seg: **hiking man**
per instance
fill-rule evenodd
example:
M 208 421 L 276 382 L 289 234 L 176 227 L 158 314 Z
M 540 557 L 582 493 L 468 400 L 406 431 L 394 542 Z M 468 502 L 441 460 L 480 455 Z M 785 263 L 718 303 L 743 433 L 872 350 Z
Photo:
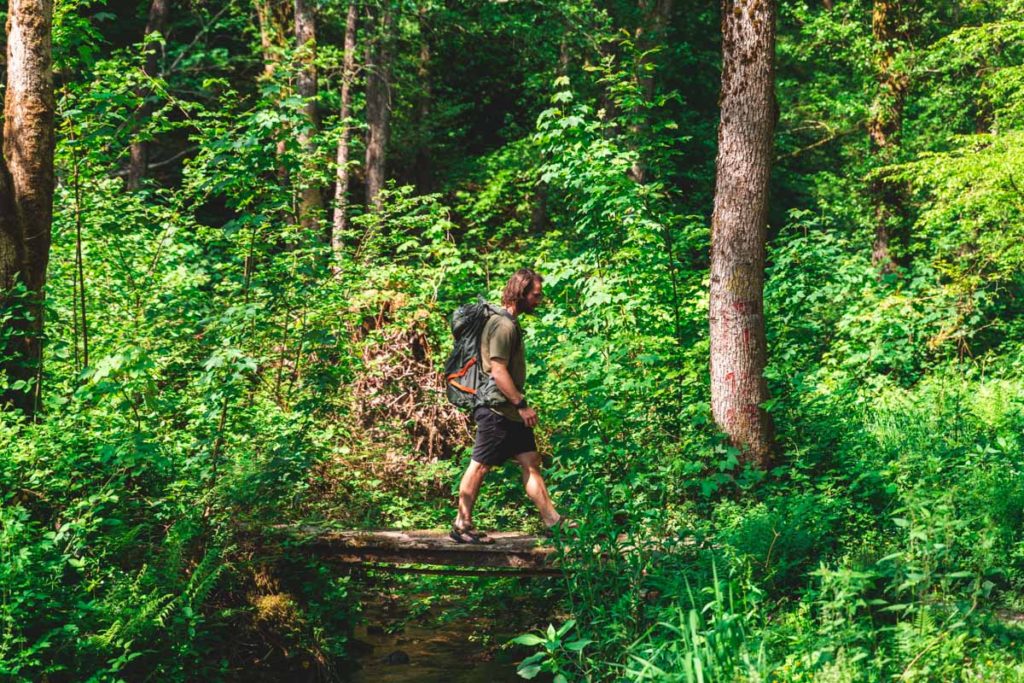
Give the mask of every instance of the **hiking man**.
M 451 538 L 458 543 L 492 543 L 493 539 L 473 526 L 472 510 L 484 478 L 492 468 L 514 458 L 521 468 L 526 493 L 535 504 L 545 525 L 550 529 L 566 524 L 554 507 L 541 473 L 541 459 L 536 446 L 533 430 L 538 421 L 537 411 L 528 404 L 524 394 L 526 371 L 522 329 L 518 321 L 518 315 L 532 313 L 542 300 L 542 278 L 532 270 L 523 268 L 517 271 L 507 283 L 503 293 L 502 304 L 505 314 L 495 314 L 488 319 L 481 334 L 480 359 L 484 375 L 492 378 L 503 399 L 492 406 L 478 406 L 473 413 L 477 433 L 470 463 L 460 482 L 458 512 L 451 531 Z

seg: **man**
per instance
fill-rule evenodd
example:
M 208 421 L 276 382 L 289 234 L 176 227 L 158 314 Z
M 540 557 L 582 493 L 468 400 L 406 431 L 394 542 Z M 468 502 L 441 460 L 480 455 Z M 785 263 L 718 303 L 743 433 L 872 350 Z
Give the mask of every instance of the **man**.
M 492 407 L 482 406 L 475 409 L 473 416 L 478 428 L 470 464 L 462 478 L 459 489 L 458 514 L 451 531 L 451 538 L 458 543 L 492 543 L 493 539 L 473 526 L 472 510 L 484 478 L 492 468 L 513 459 L 520 465 L 526 492 L 537 508 L 545 525 L 550 529 L 559 526 L 576 526 L 565 520 L 556 512 L 541 473 L 541 459 L 537 451 L 533 430 L 538 421 L 536 410 L 528 404 L 524 394 L 526 371 L 522 331 L 518 322 L 518 315 L 533 313 L 542 298 L 542 278 L 531 269 L 520 269 L 510 278 L 503 292 L 502 304 L 508 315 L 494 314 L 488 320 L 481 335 L 480 360 L 484 374 L 492 377 L 504 400 Z

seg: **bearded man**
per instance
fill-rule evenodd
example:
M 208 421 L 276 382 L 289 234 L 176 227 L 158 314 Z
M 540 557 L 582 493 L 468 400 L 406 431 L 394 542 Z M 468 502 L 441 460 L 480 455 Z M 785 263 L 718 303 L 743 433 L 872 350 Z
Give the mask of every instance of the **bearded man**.
M 541 473 L 541 459 L 537 449 L 533 429 L 539 423 L 536 409 L 528 404 L 524 392 L 526 373 L 523 333 L 518 320 L 519 315 L 533 313 L 543 298 L 542 278 L 532 270 L 523 268 L 517 271 L 506 284 L 502 299 L 503 314 L 492 315 L 487 321 L 481 334 L 480 361 L 484 373 L 492 378 L 503 399 L 493 405 L 476 407 L 473 414 L 477 432 L 470 463 L 460 482 L 458 512 L 451 531 L 451 538 L 458 543 L 492 543 L 493 539 L 474 527 L 472 517 L 473 507 L 486 474 L 493 468 L 513 459 L 519 464 L 526 493 L 535 504 L 546 527 L 550 530 L 560 526 L 576 526 L 560 516 L 555 509 Z

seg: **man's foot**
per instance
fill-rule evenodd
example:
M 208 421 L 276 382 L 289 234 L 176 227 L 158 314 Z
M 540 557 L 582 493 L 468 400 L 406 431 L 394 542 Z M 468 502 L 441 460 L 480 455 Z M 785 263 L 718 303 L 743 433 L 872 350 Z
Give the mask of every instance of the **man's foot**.
M 455 542 L 459 544 L 493 544 L 494 540 L 486 534 L 486 532 L 480 531 L 471 526 L 462 526 L 453 523 L 449 536 Z
M 575 529 L 579 527 L 578 521 L 562 516 L 554 524 L 547 526 L 544 533 L 549 537 L 554 536 L 556 533 L 563 532 L 567 529 Z

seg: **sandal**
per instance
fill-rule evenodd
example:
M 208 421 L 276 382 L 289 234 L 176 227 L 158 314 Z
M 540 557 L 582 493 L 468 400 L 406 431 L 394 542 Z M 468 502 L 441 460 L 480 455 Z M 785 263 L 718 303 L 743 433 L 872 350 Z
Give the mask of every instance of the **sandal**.
M 579 523 L 575 520 L 563 516 L 559 518 L 559 520 L 544 530 L 544 536 L 552 537 L 557 533 L 561 533 L 568 529 L 576 529 L 579 527 Z
M 494 539 L 488 536 L 486 532 L 480 531 L 472 527 L 460 527 L 453 523 L 449 535 L 452 540 L 458 544 L 475 544 L 486 545 L 494 543 Z

